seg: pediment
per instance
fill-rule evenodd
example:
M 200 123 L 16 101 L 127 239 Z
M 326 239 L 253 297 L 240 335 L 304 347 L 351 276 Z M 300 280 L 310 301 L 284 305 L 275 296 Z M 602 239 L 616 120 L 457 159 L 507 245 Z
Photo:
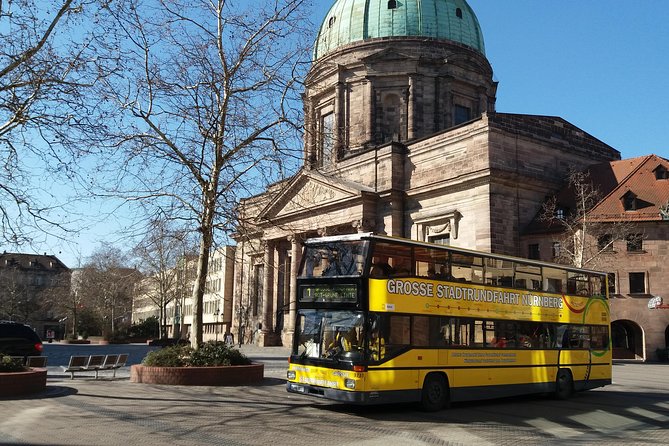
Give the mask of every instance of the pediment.
M 398 51 L 392 48 L 386 48 L 376 52 L 365 57 L 360 60 L 367 64 L 379 62 L 396 61 L 416 60 L 419 58 L 414 54 L 406 53 Z
M 266 207 L 259 216 L 260 219 L 272 219 L 296 215 L 302 213 L 314 213 L 323 208 L 361 198 L 363 193 L 372 191 L 370 189 L 361 185 L 326 176 L 317 172 L 303 171 L 296 176 L 279 195 L 274 202 Z

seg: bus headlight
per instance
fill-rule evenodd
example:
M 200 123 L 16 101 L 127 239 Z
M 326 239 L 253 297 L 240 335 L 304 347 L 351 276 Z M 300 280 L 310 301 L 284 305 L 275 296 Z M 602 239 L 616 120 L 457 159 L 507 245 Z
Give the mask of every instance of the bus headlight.
M 345 387 L 349 389 L 355 389 L 356 384 L 354 379 L 345 379 L 344 384 L 345 382 Z
M 288 370 L 287 373 L 287 379 L 290 380 L 295 380 L 296 378 L 296 372 L 292 370 Z

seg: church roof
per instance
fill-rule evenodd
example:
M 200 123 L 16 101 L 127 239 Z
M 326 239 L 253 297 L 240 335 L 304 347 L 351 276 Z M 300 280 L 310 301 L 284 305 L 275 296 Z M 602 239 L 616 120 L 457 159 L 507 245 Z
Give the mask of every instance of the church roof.
M 314 48 L 314 61 L 346 45 L 378 38 L 405 37 L 416 37 L 452 41 L 469 47 L 485 55 L 483 36 L 476 16 L 466 0 L 337 0 L 327 14 L 321 26 Z

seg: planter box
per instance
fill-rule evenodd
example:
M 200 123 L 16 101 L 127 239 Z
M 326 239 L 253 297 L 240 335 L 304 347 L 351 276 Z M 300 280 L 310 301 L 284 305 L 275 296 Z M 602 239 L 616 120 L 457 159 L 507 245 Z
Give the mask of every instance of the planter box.
M 264 364 L 252 364 L 250 365 L 203 367 L 152 367 L 141 365 L 132 365 L 130 381 L 136 383 L 200 386 L 234 386 L 251 384 L 262 381 L 264 376 Z
M 16 372 L 10 373 L 0 372 L 0 397 L 24 395 L 39 392 L 45 390 L 47 378 L 47 369 L 43 368 L 33 368 L 28 371 L 22 372 Z

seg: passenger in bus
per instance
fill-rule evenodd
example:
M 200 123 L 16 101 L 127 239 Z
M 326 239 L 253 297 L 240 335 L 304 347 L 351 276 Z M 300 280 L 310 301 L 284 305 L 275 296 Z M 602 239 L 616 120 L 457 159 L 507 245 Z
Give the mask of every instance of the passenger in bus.
M 340 336 L 340 340 L 343 351 L 346 352 L 358 350 L 359 341 L 358 340 L 357 330 L 356 327 L 352 327 L 351 329 L 344 334 Z
M 388 263 L 388 258 L 384 256 L 374 259 L 370 273 L 371 278 L 388 278 L 393 273 L 393 269 Z
M 324 357 L 330 358 L 340 354 L 343 349 L 342 345 L 341 336 L 340 332 L 338 330 L 333 336 L 332 332 L 325 334 L 323 346 L 325 346 Z
M 378 361 L 382 359 L 385 355 L 385 342 L 383 337 L 381 337 L 378 329 L 373 329 L 370 335 L 369 347 L 370 349 L 370 358 L 374 361 Z
M 403 258 L 399 258 L 396 263 L 393 267 L 392 277 L 408 277 L 411 273 L 411 266 L 409 260 Z
M 506 338 L 504 337 L 501 337 L 497 338 L 493 338 L 491 342 L 491 346 L 499 348 L 503 348 L 507 347 L 508 343 Z

